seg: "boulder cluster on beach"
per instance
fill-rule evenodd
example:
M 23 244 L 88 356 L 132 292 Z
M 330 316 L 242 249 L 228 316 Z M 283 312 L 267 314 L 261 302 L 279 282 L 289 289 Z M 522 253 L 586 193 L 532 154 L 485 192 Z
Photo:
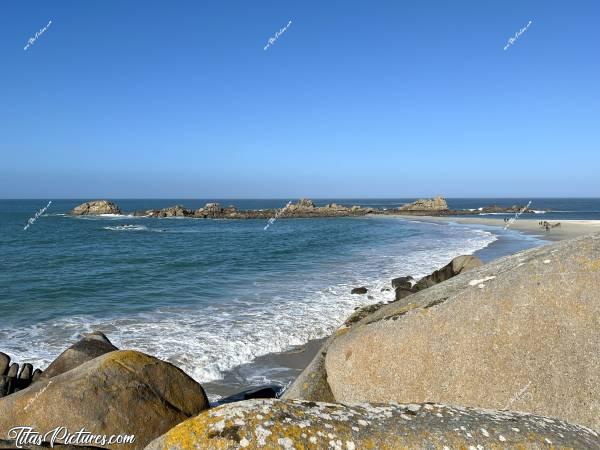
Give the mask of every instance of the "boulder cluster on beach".
M 259 448 L 352 449 L 375 448 L 565 448 L 600 449 L 600 233 L 521 252 L 483 265 L 475 256 L 461 256 L 419 281 L 403 274 L 390 281 L 395 296 L 389 302 L 361 307 L 327 339 L 313 360 L 280 397 L 274 389 L 248 391 L 222 400 L 218 406 L 210 404 L 202 386 L 174 365 L 137 351 L 117 349 L 101 332 L 85 335 L 33 379 L 31 365 L 23 365 L 21 371 L 30 382 L 0 398 L 0 432 L 26 424 L 42 431 L 60 427 L 106 435 L 135 434 L 134 444 L 106 446 L 115 449 L 218 449 Z M 0 357 L 0 372 L 21 376 L 3 353 Z M 366 286 L 356 294 L 369 292 Z
M 429 199 L 420 199 L 396 208 L 369 208 L 356 205 L 346 206 L 333 203 L 318 207 L 311 199 L 301 199 L 285 208 L 284 212 L 280 214 L 280 210 L 274 209 L 239 210 L 233 205 L 222 207 L 219 203 L 213 202 L 208 203 L 203 207 L 195 210 L 189 209 L 180 204 L 160 209 L 153 209 L 126 213 L 133 216 L 162 218 L 177 217 L 183 217 L 205 219 L 268 219 L 276 215 L 280 218 L 346 217 L 372 215 L 430 215 L 437 216 L 460 215 L 471 215 L 491 213 L 515 213 L 522 211 L 531 213 L 533 211 L 526 207 L 515 205 L 508 207 L 493 205 L 474 210 L 470 209 L 453 210 L 449 209 L 446 200 L 441 197 Z M 71 210 L 70 214 L 75 216 L 88 215 L 122 214 L 121 210 L 115 203 L 105 200 L 97 200 L 84 203 Z

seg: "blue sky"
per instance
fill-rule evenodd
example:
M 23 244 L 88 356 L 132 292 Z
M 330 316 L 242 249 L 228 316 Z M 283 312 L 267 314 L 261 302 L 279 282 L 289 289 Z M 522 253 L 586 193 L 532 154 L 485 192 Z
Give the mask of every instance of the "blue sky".
M 600 2 L 594 1 L 301 1 L 61 1 L 2 1 L 0 12 L 0 198 L 191 198 L 404 197 L 440 195 L 453 196 L 600 196 L 600 57 Z M 509 38 L 531 20 L 531 27 L 507 50 L 503 50 Z M 267 51 L 263 49 L 269 38 L 292 20 L 290 27 Z M 27 40 L 51 20 L 51 25 L 26 52 Z

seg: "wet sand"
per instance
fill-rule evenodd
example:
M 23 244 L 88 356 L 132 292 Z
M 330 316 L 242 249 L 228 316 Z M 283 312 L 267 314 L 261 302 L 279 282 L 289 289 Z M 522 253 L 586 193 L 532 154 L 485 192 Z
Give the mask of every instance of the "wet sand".
M 553 241 L 558 241 L 596 232 L 600 232 L 600 220 L 564 220 L 548 221 L 552 224 L 560 223 L 560 226 L 546 230 L 539 224 L 539 217 L 533 218 L 523 218 L 521 217 L 509 225 L 509 229 L 517 230 L 529 234 L 534 235 L 546 240 Z M 424 216 L 417 217 L 406 215 L 398 215 L 394 217 L 399 217 L 411 220 L 421 220 L 429 222 L 452 222 L 464 224 L 478 224 L 498 227 L 503 228 L 506 224 L 502 218 L 476 217 L 446 217 Z
M 201 383 L 207 393 L 211 401 L 219 397 L 225 397 L 254 386 L 277 383 L 285 386 L 290 379 L 295 379 L 310 362 L 318 352 L 326 338 L 309 341 L 306 345 L 295 347 L 285 352 L 268 354 L 259 357 L 250 363 L 239 366 L 228 372 L 224 379 Z

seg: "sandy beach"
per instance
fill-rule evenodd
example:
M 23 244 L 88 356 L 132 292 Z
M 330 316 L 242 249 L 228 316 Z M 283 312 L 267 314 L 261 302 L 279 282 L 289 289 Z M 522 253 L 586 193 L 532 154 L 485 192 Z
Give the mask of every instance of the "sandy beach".
M 549 221 L 551 224 L 560 223 L 560 226 L 551 229 L 547 231 L 539 224 L 539 217 L 534 218 L 520 218 L 512 223 L 508 228 L 540 237 L 540 238 L 551 241 L 557 241 L 588 234 L 600 231 L 600 220 L 569 220 Z M 502 218 L 476 217 L 445 217 L 423 216 L 417 217 L 410 215 L 396 215 L 392 217 L 399 217 L 414 221 L 441 222 L 451 222 L 465 224 L 478 224 L 490 226 L 495 226 L 503 228 L 506 224 Z

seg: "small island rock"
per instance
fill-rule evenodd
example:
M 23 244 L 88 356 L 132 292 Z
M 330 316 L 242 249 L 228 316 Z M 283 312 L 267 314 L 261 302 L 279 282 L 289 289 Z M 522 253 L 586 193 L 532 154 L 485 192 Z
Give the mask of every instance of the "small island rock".
M 84 203 L 78 206 L 71 210 L 70 214 L 78 216 L 81 215 L 91 215 L 114 214 L 121 214 L 121 211 L 117 205 L 112 202 L 105 200 L 98 200 Z

